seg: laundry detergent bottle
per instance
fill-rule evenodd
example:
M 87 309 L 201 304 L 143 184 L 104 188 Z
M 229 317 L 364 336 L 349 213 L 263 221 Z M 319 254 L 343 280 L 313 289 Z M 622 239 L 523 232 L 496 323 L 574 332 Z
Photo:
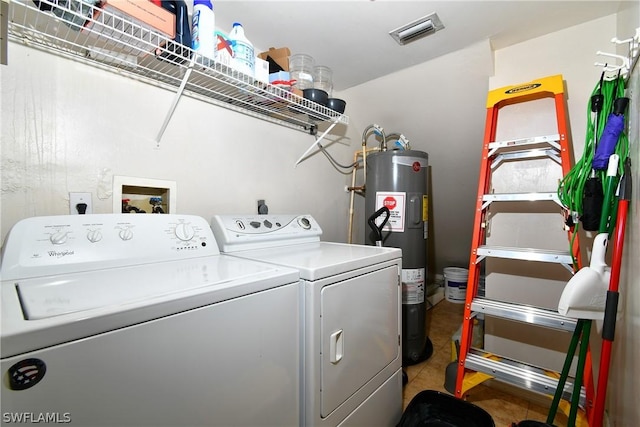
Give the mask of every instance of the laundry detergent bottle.
M 198 54 L 204 58 L 203 63 L 210 66 L 215 56 L 215 43 L 216 39 L 215 32 L 215 16 L 211 0 L 194 0 L 194 5 L 192 19 L 192 49 Z
M 252 77 L 254 76 L 255 62 L 254 49 L 252 43 L 246 38 L 243 27 L 240 23 L 237 22 L 233 24 L 233 28 L 228 37 L 232 44 L 233 55 L 232 64 L 233 68 L 243 73 Z

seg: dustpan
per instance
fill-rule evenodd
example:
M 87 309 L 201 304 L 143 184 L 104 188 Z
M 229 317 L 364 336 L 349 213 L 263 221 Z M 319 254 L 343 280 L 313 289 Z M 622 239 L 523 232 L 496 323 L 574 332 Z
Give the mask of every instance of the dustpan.
M 591 257 L 590 265 L 579 270 L 569 281 L 565 287 L 558 303 L 558 312 L 562 315 L 569 317 L 583 319 L 603 319 L 607 292 L 612 269 L 605 263 L 605 257 L 608 241 L 608 233 L 600 233 L 595 237 Z

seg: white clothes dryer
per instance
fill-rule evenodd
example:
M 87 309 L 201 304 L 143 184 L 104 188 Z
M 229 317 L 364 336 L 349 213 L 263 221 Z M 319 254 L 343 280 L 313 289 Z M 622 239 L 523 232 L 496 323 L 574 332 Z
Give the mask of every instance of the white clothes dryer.
M 299 302 L 301 295 L 298 270 L 221 255 L 207 221 L 199 217 L 184 215 L 97 215 L 34 217 L 19 222 L 12 228 L 3 247 L 1 271 L 1 370 L 4 383 L 0 385 L 3 423 L 55 422 L 81 426 L 298 426 L 300 421 L 300 373 Z
M 211 224 L 221 251 L 240 258 L 265 262 L 298 269 L 304 289 L 303 309 L 304 313 L 302 410 L 304 426 L 396 426 L 402 414 L 401 317 L 401 253 L 399 249 L 325 242 L 320 241 L 322 229 L 310 215 L 269 215 L 247 216 L 219 215 L 213 217 Z

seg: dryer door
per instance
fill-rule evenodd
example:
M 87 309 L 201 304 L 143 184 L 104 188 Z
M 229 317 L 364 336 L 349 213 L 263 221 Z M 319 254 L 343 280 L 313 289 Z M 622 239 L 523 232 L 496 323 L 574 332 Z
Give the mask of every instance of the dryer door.
M 321 417 L 326 417 L 340 405 L 400 357 L 400 348 L 399 341 L 400 331 L 399 314 L 400 306 L 398 279 L 398 267 L 394 265 L 323 287 L 321 293 L 321 335 L 322 339 L 321 374 Z

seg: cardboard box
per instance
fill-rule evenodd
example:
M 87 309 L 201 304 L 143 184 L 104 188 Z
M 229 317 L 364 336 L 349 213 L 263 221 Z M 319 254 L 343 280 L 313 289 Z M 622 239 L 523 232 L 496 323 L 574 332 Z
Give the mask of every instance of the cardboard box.
M 274 61 L 281 67 L 283 71 L 289 71 L 289 57 L 291 54 L 289 48 L 285 47 L 281 48 L 275 48 L 271 47 L 268 52 L 263 52 L 258 55 L 259 58 L 265 60 L 269 57 Z
M 102 4 L 102 9 L 122 18 L 131 20 L 135 23 L 140 23 L 167 36 L 171 39 L 175 39 L 176 31 L 175 15 L 169 11 L 152 3 L 151 1 L 141 0 L 107 0 Z

